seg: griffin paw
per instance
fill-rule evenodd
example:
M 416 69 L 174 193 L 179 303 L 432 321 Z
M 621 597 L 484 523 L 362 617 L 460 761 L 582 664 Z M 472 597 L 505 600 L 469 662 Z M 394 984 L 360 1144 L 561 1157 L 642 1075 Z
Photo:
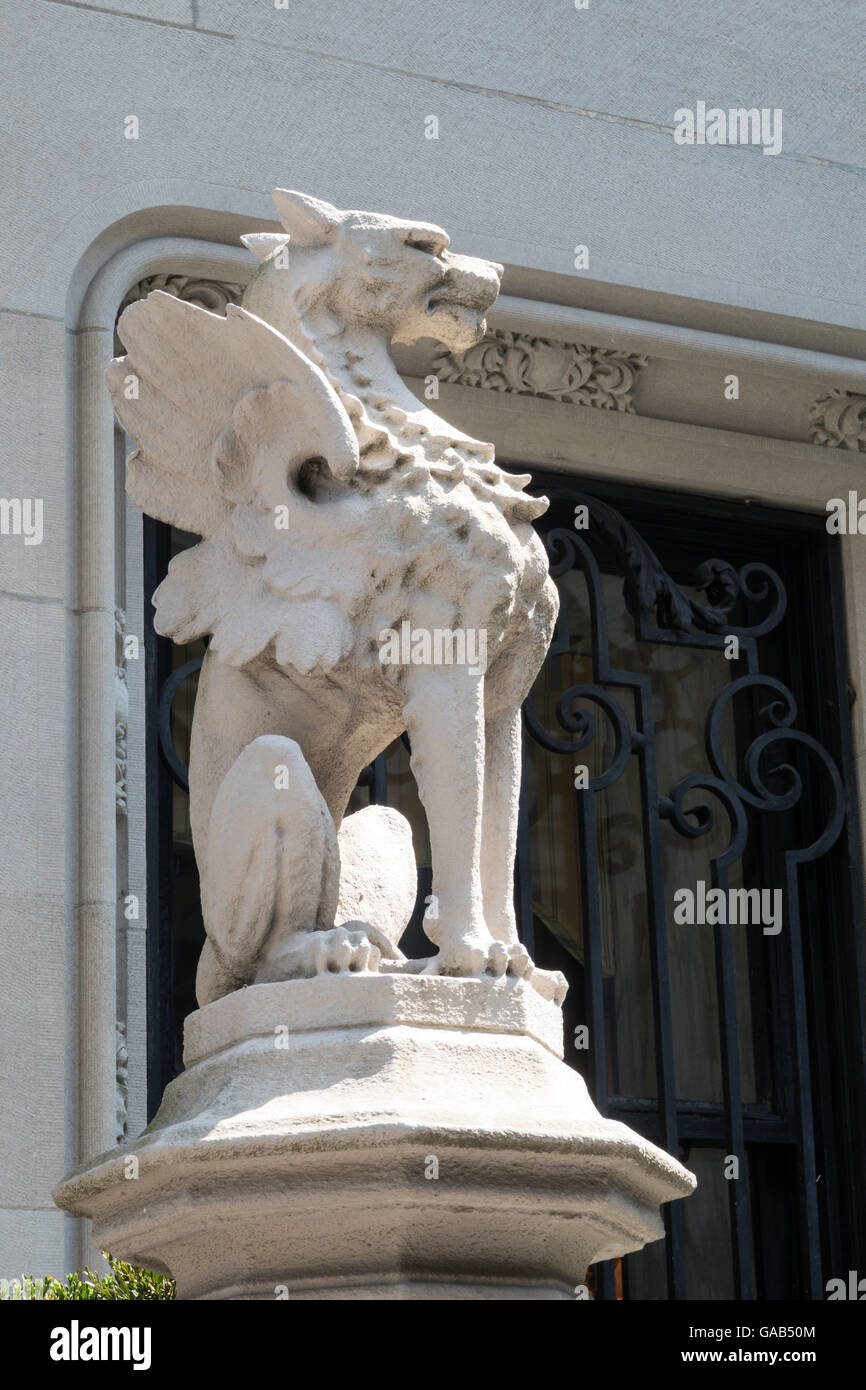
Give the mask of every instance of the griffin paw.
M 511 976 L 524 979 L 544 998 L 560 1007 L 567 993 L 567 981 L 561 972 L 536 968 L 526 948 L 520 943 L 507 944 L 495 940 L 488 943 L 474 942 L 459 942 L 444 950 L 425 965 L 424 973 L 474 978 Z
M 298 933 L 282 945 L 280 950 L 264 963 L 256 977 L 256 984 L 298 978 L 312 978 L 324 974 L 377 973 L 381 959 L 402 959 L 401 954 L 383 934 L 368 924 L 352 922 L 326 930 Z
M 508 974 L 516 977 L 529 979 L 534 969 L 533 963 L 526 949 L 520 943 L 508 944 L 494 940 L 482 943 L 461 942 L 446 950 L 440 949 L 440 955 L 434 958 L 432 966 L 436 974 L 479 978 L 486 975 L 498 978 Z
M 373 973 L 378 972 L 381 950 L 369 937 L 366 931 L 360 927 L 338 926 L 329 931 L 314 934 L 313 953 L 316 974 Z

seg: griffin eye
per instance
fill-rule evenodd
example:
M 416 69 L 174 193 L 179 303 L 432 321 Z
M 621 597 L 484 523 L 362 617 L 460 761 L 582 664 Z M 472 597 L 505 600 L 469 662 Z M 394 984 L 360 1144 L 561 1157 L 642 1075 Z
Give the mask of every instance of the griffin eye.
M 444 243 L 437 241 L 408 239 L 406 245 L 410 248 L 435 257 L 441 257 L 445 247 Z

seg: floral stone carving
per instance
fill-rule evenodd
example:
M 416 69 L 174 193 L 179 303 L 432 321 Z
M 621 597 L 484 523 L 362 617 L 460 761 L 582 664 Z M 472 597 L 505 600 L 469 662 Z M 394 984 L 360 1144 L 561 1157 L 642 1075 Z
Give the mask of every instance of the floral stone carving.
M 145 278 L 134 285 L 124 298 L 118 316 L 131 304 L 147 298 L 151 292 L 159 290 L 185 302 L 192 303 L 213 313 L 225 314 L 228 304 L 241 302 L 243 287 L 240 283 L 226 282 L 179 274 L 158 274 Z
M 528 395 L 634 414 L 632 394 L 638 369 L 646 363 L 646 357 L 640 354 L 568 343 L 511 332 L 496 330 L 461 354 L 448 353 L 435 358 L 434 369 L 444 382 Z
M 866 452 L 866 396 L 834 389 L 813 403 L 809 413 L 811 438 L 814 443 L 853 451 Z
M 126 630 L 126 618 L 122 609 L 115 607 L 115 797 L 117 814 L 125 817 L 127 813 L 127 751 L 129 704 L 129 696 L 124 649 L 124 641 Z

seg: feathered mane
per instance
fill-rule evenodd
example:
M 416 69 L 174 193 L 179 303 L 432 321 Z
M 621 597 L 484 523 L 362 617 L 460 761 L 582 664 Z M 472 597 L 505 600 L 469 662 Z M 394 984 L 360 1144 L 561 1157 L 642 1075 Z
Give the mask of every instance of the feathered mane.
M 139 446 L 128 460 L 127 492 L 147 514 L 202 536 L 201 542 L 175 558 L 154 596 L 156 631 L 184 643 L 211 633 L 213 650 L 229 665 L 243 666 L 272 647 L 277 662 L 303 673 L 332 669 L 351 654 L 358 637 L 356 623 L 370 596 L 370 576 L 362 565 L 354 575 L 341 566 L 334 539 L 370 524 L 370 489 L 406 498 L 437 494 L 436 529 L 457 523 L 447 496 L 462 484 L 514 525 L 532 521 L 548 504 L 523 492 L 530 475 L 510 475 L 494 463 L 492 446 L 463 437 L 433 415 L 427 424 L 384 396 L 358 371 L 350 390 L 330 364 L 336 354 L 352 380 L 353 356 L 344 330 L 333 323 L 323 338 L 304 316 L 302 291 L 296 296 L 297 329 L 293 341 L 242 307 L 230 305 L 225 318 L 157 291 L 126 309 L 117 327 L 128 356 L 113 360 L 105 375 L 117 416 Z M 385 535 L 378 593 L 398 593 L 409 558 L 406 535 L 390 555 Z M 336 500 L 320 504 L 298 484 L 303 466 L 324 459 L 325 473 L 337 482 Z M 428 541 L 421 526 L 412 537 L 417 564 Z M 406 508 L 389 512 L 395 526 Z M 282 534 L 276 521 L 281 510 L 286 515 Z
M 284 334 L 321 371 L 345 409 L 358 439 L 360 472 L 379 475 L 398 470 L 407 487 L 412 488 L 431 477 L 453 483 L 464 481 L 478 497 L 495 502 L 509 520 L 532 520 L 545 513 L 547 500 L 527 497 L 523 490 L 531 480 L 531 474 L 512 474 L 496 465 L 494 445 L 462 435 L 441 417 L 425 410 L 423 421 L 382 392 L 382 387 L 365 375 L 358 355 L 352 351 L 347 326 L 329 314 L 322 325 L 316 313 L 320 285 L 315 273 L 305 280 L 285 274 L 286 297 L 282 305 Z M 255 234 L 241 239 L 266 260 L 277 254 L 291 240 L 287 234 Z

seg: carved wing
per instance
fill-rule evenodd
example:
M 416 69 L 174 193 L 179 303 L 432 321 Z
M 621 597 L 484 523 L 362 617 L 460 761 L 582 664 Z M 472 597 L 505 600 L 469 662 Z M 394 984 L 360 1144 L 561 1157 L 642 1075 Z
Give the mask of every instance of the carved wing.
M 229 306 L 225 318 L 157 291 L 125 310 L 118 329 L 129 354 L 110 363 L 105 377 L 117 417 L 139 446 L 127 461 L 129 495 L 149 515 L 204 537 L 201 543 L 176 557 L 154 597 L 157 631 L 183 642 L 212 632 L 214 650 L 230 664 L 242 665 L 275 640 L 278 661 L 306 670 L 335 664 L 351 643 L 351 633 L 328 571 L 315 511 L 296 484 L 304 462 L 344 483 L 358 470 L 358 442 L 346 410 L 320 369 L 276 330 L 238 306 Z M 289 512 L 283 531 L 277 530 L 277 509 Z M 321 584 L 311 584 L 310 576 L 325 563 Z
M 216 535 L 228 523 L 234 499 L 225 496 L 213 452 L 222 433 L 231 425 L 235 408 L 249 393 L 282 382 L 286 426 L 292 426 L 294 453 L 325 459 L 336 478 L 350 477 L 358 467 L 358 443 L 344 407 L 319 368 L 276 330 L 238 306 L 229 305 L 225 319 L 158 290 L 126 309 L 117 327 L 128 356 L 111 361 L 105 376 L 117 418 L 139 446 L 128 460 L 127 492 L 147 514 L 207 538 Z

